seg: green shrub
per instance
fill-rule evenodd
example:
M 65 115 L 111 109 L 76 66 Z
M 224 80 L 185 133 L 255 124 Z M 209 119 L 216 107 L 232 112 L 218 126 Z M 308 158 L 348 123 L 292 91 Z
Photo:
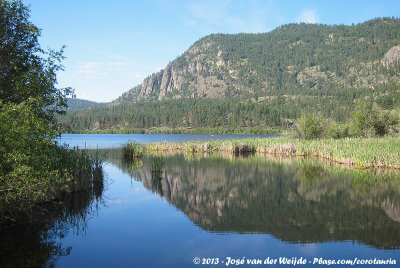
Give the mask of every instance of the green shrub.
M 335 122 L 335 121 L 331 121 L 325 125 L 324 128 L 324 138 L 338 139 L 342 138 L 349 137 L 349 125 L 347 124 L 341 124 Z
M 12 209 L 17 210 L 29 211 L 31 207 L 39 205 L 46 201 L 58 199 L 63 195 L 78 190 L 90 190 L 96 172 L 96 180 L 102 180 L 101 161 L 96 160 L 83 151 L 76 152 L 59 146 L 52 140 L 60 134 L 60 129 L 55 116 L 63 111 L 67 104 L 67 96 L 73 92 L 70 88 L 58 89 L 57 84 L 56 73 L 63 68 L 60 63 L 63 58 L 62 51 L 45 51 L 40 48 L 38 40 L 41 31 L 29 21 L 29 10 L 19 1 L 1 1 L 0 7 L 1 27 L 0 35 L 2 46 L 0 56 L 2 73 L 0 81 L 0 219 Z
M 137 142 L 133 141 L 124 145 L 122 148 L 122 152 L 123 158 L 128 159 L 132 159 L 139 158 L 142 156 L 143 152 L 143 145 Z
M 324 133 L 324 124 L 322 120 L 314 114 L 302 114 L 302 115 L 297 121 L 295 125 L 295 130 L 299 136 L 300 137 L 306 139 L 311 139 L 322 138 Z
M 355 137 L 374 137 L 376 136 L 381 137 L 389 134 L 393 135 L 399 132 L 398 126 L 399 122 L 399 116 L 395 113 L 391 113 L 387 111 L 380 109 L 376 103 L 366 102 L 359 102 L 356 108 L 353 112 L 351 116 L 350 129 L 351 130 L 350 134 Z

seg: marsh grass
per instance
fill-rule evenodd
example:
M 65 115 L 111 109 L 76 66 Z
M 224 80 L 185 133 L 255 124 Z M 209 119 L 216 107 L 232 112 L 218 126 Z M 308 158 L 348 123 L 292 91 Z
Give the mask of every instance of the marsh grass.
M 30 172 L 22 172 L 18 170 L 14 173 L 10 173 L 7 180 L 2 180 L 0 186 L 0 225 L 7 222 L 7 217 L 17 221 L 21 218 L 26 218 L 26 215 L 31 215 L 33 210 L 37 210 L 49 202 L 58 202 L 74 193 L 85 192 L 99 200 L 104 188 L 102 161 L 97 152 L 93 155 L 88 150 L 73 150 L 63 147 L 51 145 L 43 148 L 40 160 L 35 158 L 35 163 L 23 163 L 24 167 L 28 167 Z
M 329 139 L 308 140 L 282 137 L 276 138 L 255 138 L 243 139 L 215 140 L 203 142 L 197 141 L 193 141 L 182 143 L 153 143 L 145 146 L 146 152 L 174 152 L 197 153 L 213 153 L 217 152 L 235 154 L 242 154 L 251 152 L 262 154 L 269 154 L 291 156 L 304 156 L 325 159 L 341 164 L 363 169 L 366 168 L 387 168 L 400 169 L 400 137 L 368 138 L 363 139 L 359 138 Z
M 124 159 L 136 159 L 141 157 L 143 152 L 143 145 L 137 142 L 133 141 L 134 142 L 130 142 L 122 146 L 122 155 Z

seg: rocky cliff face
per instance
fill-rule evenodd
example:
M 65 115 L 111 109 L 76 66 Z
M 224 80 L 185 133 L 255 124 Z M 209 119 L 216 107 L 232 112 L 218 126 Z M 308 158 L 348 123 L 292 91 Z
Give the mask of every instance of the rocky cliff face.
M 267 95 L 270 90 L 288 89 L 331 88 L 339 87 L 360 88 L 375 88 L 387 83 L 400 81 L 400 74 L 398 70 L 390 72 L 386 70 L 398 65 L 400 57 L 400 20 L 394 19 L 377 19 L 354 26 L 336 26 L 297 24 L 283 26 L 269 33 L 261 34 L 211 35 L 203 38 L 195 43 L 182 55 L 167 65 L 163 70 L 146 78 L 143 83 L 124 94 L 117 102 L 134 102 L 142 100 L 155 100 L 181 98 L 194 98 L 198 97 L 217 98 L 229 96 L 242 96 L 248 94 Z
M 148 99 L 159 100 L 166 98 L 199 97 L 222 97 L 226 88 L 226 83 L 220 78 L 214 75 L 215 69 L 225 65 L 224 61 L 221 58 L 221 50 L 215 56 L 210 48 L 214 46 L 213 42 L 202 41 L 198 44 L 193 45 L 191 48 L 175 61 L 171 62 L 161 71 L 145 79 L 142 84 L 134 89 L 137 95 L 136 100 L 144 100 Z
M 385 55 L 382 61 L 382 62 L 385 66 L 389 66 L 398 64 L 400 61 L 400 45 L 399 45 L 391 48 Z

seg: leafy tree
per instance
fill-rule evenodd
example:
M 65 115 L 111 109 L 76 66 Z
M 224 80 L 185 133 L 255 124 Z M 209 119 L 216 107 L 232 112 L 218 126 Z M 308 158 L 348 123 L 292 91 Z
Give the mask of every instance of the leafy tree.
M 3 104 L 9 103 L 13 103 L 17 104 L 29 101 L 37 116 L 46 120 L 50 123 L 55 123 L 55 112 L 61 112 L 62 108 L 66 106 L 66 96 L 72 93 L 71 88 L 60 89 L 56 88 L 56 73 L 64 68 L 60 63 L 63 58 L 62 51 L 45 51 L 40 48 L 38 41 L 40 30 L 29 21 L 29 9 L 23 5 L 21 1 L 10 1 L 0 0 L 0 99 Z
M 56 72 L 63 69 L 60 62 L 63 58 L 62 50 L 45 52 L 40 47 L 37 39 L 40 32 L 29 20 L 29 10 L 19 1 L 10 1 L 0 0 L 0 170 L 0 224 L 9 216 L 15 217 L 23 211 L 28 211 L 34 204 L 60 197 L 66 193 L 77 190 L 90 188 L 95 174 L 100 174 L 99 162 L 95 162 L 85 152 L 79 153 L 57 146 L 52 139 L 60 134 L 55 115 L 61 113 L 66 104 L 66 97 L 72 90 L 56 88 Z
M 399 119 L 397 114 L 384 111 L 380 110 L 378 106 L 374 103 L 370 102 L 359 102 L 357 108 L 352 112 L 352 116 L 351 127 L 352 135 L 358 137 L 381 136 L 398 133 L 398 127 Z
M 322 120 L 316 115 L 314 114 L 306 114 L 304 113 L 299 119 L 295 126 L 295 129 L 298 134 L 301 138 L 309 139 L 322 138 L 324 133 L 324 128 Z

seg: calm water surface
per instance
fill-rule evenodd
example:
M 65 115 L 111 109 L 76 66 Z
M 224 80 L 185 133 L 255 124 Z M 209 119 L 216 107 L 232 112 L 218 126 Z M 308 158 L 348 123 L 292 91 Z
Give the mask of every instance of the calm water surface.
M 129 163 L 122 161 L 119 149 L 99 150 L 105 161 L 106 185 L 101 198 L 86 202 L 79 217 L 66 217 L 35 236 L 28 232 L 10 235 L 14 245 L 9 246 L 8 252 L 14 252 L 6 260 L 15 264 L 12 258 L 36 258 L 29 255 L 39 256 L 42 263 L 53 262 L 56 267 L 183 267 L 210 266 L 225 267 L 226 257 L 260 259 L 286 257 L 306 258 L 307 264 L 299 267 L 316 267 L 308 262 L 315 258 L 336 259 L 391 259 L 400 262 L 400 179 L 397 173 L 375 172 L 366 172 L 344 169 L 316 161 L 295 159 L 272 159 L 264 157 L 196 156 L 173 155 L 167 156 L 146 156 L 139 161 Z M 219 265 L 196 265 L 192 262 L 195 257 L 204 258 L 219 258 Z M 84 141 L 94 145 L 100 138 L 77 140 L 71 139 L 80 144 Z M 158 139 L 179 139 L 169 135 Z
M 136 141 L 143 144 L 155 142 L 162 142 L 166 141 L 171 142 L 181 142 L 195 140 L 231 139 L 233 138 L 237 139 L 253 137 L 266 137 L 277 136 L 275 135 L 221 135 L 199 134 L 62 134 L 60 139 L 58 140 L 60 144 L 67 144 L 71 148 L 78 146 L 81 148 L 93 149 L 118 148 L 130 141 Z

